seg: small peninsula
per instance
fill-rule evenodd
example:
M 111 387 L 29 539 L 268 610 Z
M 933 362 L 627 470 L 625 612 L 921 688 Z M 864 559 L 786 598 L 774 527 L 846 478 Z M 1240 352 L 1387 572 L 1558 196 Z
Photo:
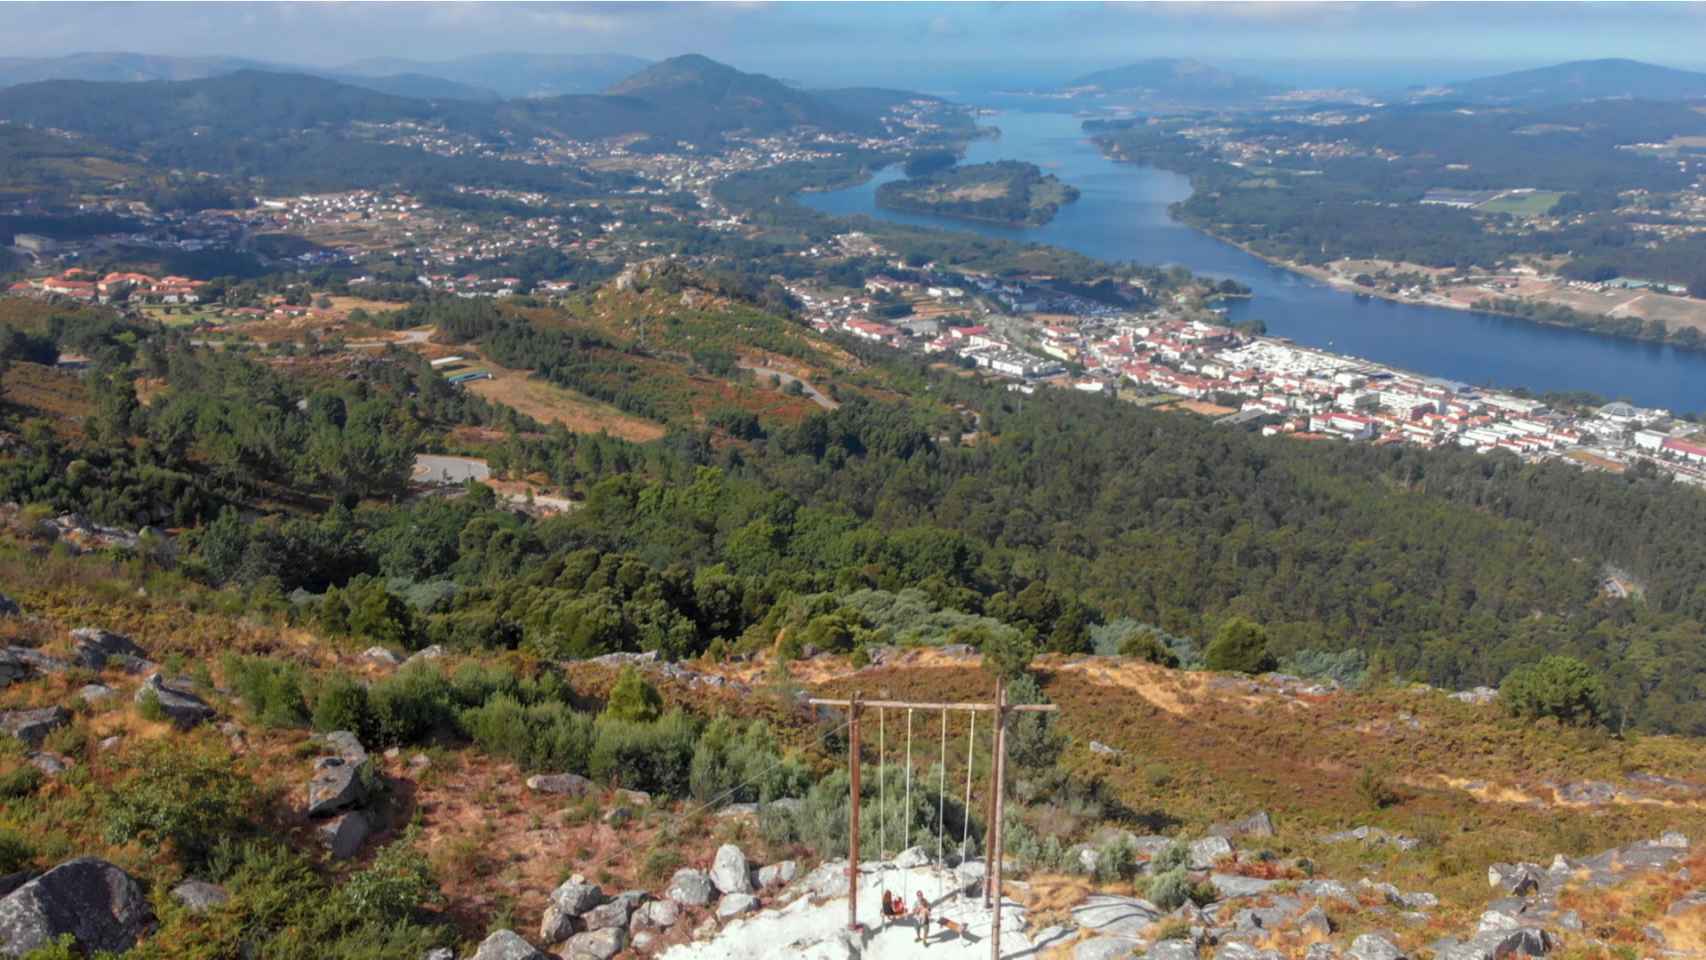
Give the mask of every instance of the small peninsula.
M 1078 200 L 1079 190 L 1044 172 L 1034 164 L 1016 161 L 1004 161 L 956 167 L 884 184 L 877 190 L 876 203 L 888 209 L 1006 225 L 1036 227 L 1050 222 L 1061 206 Z

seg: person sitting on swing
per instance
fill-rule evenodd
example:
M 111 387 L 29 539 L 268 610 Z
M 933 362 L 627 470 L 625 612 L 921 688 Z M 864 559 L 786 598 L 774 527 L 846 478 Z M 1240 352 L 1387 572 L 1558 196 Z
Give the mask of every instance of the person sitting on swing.
M 882 914 L 885 924 L 888 920 L 902 917 L 905 912 L 904 904 L 898 896 L 885 889 L 882 894 Z
M 912 911 L 913 918 L 917 921 L 916 942 L 927 943 L 929 936 L 930 914 L 930 906 L 923 893 L 920 891 L 916 893 L 915 904 Z

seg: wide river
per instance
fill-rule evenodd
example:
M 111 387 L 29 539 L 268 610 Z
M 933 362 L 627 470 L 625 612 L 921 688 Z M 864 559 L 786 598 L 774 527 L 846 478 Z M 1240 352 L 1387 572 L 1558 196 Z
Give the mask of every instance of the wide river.
M 1189 180 L 1172 172 L 1110 161 L 1084 136 L 1079 119 L 1066 114 L 1008 112 L 989 120 L 1002 130 L 1001 138 L 973 142 L 966 163 L 1013 159 L 1032 162 L 1080 189 L 1082 197 L 1041 228 L 1008 228 L 884 210 L 874 204 L 878 185 L 902 176 L 897 166 L 883 170 L 870 182 L 838 191 L 801 194 L 803 204 L 837 215 L 863 214 L 913 225 L 940 227 L 1051 244 L 1105 260 L 1181 265 L 1201 275 L 1234 279 L 1251 287 L 1255 298 L 1230 304 L 1229 319 L 1261 318 L 1271 335 L 1423 373 L 1483 385 L 1549 390 L 1580 390 L 1680 412 L 1706 410 L 1706 352 L 1684 351 L 1485 314 L 1365 298 L 1275 266 L 1171 219 L 1167 206 L 1190 195 Z

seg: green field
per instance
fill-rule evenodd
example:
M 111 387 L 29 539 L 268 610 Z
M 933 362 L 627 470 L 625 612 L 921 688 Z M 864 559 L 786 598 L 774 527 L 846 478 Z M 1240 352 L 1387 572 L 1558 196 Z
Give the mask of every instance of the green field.
M 1539 216 L 1548 213 L 1562 196 L 1562 192 L 1550 191 L 1535 191 L 1527 194 L 1508 195 L 1496 198 L 1478 206 L 1476 210 L 1489 213 L 1504 213 L 1520 216 Z

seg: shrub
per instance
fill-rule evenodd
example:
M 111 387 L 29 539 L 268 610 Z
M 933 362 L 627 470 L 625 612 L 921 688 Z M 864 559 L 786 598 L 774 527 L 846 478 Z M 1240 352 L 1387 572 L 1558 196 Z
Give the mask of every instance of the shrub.
M 576 712 L 560 702 L 543 702 L 525 706 L 511 694 L 501 693 L 479 707 L 466 709 L 461 716 L 461 727 L 486 753 L 514 760 L 525 769 L 580 773 L 589 772 L 595 722 L 590 716 Z
M 1127 837 L 1119 836 L 1103 844 L 1096 849 L 1096 858 L 1095 878 L 1098 882 L 1107 883 L 1128 879 L 1136 875 L 1138 865 L 1135 844 Z
M 306 724 L 310 718 L 305 699 L 303 672 L 299 666 L 263 657 L 250 657 L 227 654 L 222 660 L 221 669 L 227 681 L 242 700 L 251 716 L 262 725 L 272 727 L 297 727 Z
M 628 665 L 623 668 L 610 694 L 604 714 L 612 719 L 636 723 L 655 721 L 662 714 L 663 702 L 660 694 L 633 665 Z
M 1148 899 L 1163 910 L 1174 910 L 1189 901 L 1200 906 L 1214 901 L 1218 895 L 1210 884 L 1192 882 L 1188 872 L 1182 865 L 1152 877 L 1148 889 Z
M 386 846 L 366 868 L 355 873 L 338 889 L 337 896 L 347 904 L 350 912 L 362 921 L 378 924 L 387 924 L 412 917 L 416 911 L 441 899 L 438 886 L 427 858 L 416 847 L 413 831 Z
M 1361 771 L 1356 786 L 1358 796 L 1370 807 L 1380 809 L 1391 806 L 1401 801 L 1402 797 L 1390 783 L 1383 770 L 1375 767 L 1366 767 Z
M 1506 676 L 1500 687 L 1500 699 L 1508 711 L 1517 717 L 1533 719 L 1549 717 L 1566 724 L 1589 726 L 1605 723 L 1607 713 L 1607 701 L 1603 680 L 1594 670 L 1578 659 L 1568 656 L 1556 655 L 1547 657 L 1535 664 L 1518 668 Z
M 43 779 L 43 774 L 35 766 L 25 765 L 0 776 L 0 798 L 11 799 L 21 799 L 34 793 L 39 787 Z M 0 869 L 0 873 L 11 872 Z
M 685 713 L 675 710 L 652 722 L 634 722 L 610 715 L 609 710 L 597 720 L 589 764 L 591 776 L 601 780 L 613 781 L 625 787 L 676 798 L 686 796 L 689 792 L 691 766 L 697 738 L 693 722 Z
M 375 683 L 367 692 L 366 721 L 373 744 L 380 746 L 404 745 L 425 739 L 438 728 L 452 726 L 455 718 L 451 703 L 451 687 L 441 673 L 429 665 L 416 664 Z
M 150 689 L 144 689 L 138 701 L 138 713 L 142 718 L 151 722 L 165 722 L 169 719 L 154 690 Z
M 1274 669 L 1275 661 L 1267 649 L 1268 637 L 1262 627 L 1242 617 L 1235 617 L 1222 624 L 1214 640 L 1209 644 L 1205 653 L 1205 665 L 1211 670 L 1251 673 L 1261 673 Z
M 1175 841 L 1153 858 L 1150 865 L 1152 873 L 1158 874 L 1176 869 L 1185 865 L 1189 859 L 1189 846 L 1181 841 Z
M 0 829 L 0 874 L 10 874 L 22 869 L 29 865 L 35 857 L 35 852 L 32 846 L 21 834 L 9 829 Z
M 1011 680 L 1027 671 L 1036 651 L 1034 642 L 1018 629 L 1011 626 L 976 625 L 954 629 L 949 636 L 950 642 L 968 644 L 981 651 L 983 668 L 1000 679 Z
M 324 732 L 345 730 L 356 733 L 365 743 L 369 740 L 373 727 L 367 688 L 357 681 L 346 676 L 334 675 L 323 680 L 315 699 L 312 720 L 315 729 Z
M 811 785 L 809 772 L 796 756 L 783 757 L 777 748 L 775 737 L 763 721 L 756 721 L 742 730 L 738 722 L 721 716 L 706 728 L 695 749 L 690 769 L 690 792 L 699 802 L 767 802 L 783 797 L 801 797 Z
M 108 791 L 105 815 L 105 832 L 109 842 L 121 844 L 135 840 L 151 846 L 169 842 L 188 863 L 200 863 L 218 840 L 241 829 L 255 798 L 250 780 L 233 771 L 230 756 L 184 746 L 181 741 L 154 744 L 136 754 L 130 762 L 129 775 Z

